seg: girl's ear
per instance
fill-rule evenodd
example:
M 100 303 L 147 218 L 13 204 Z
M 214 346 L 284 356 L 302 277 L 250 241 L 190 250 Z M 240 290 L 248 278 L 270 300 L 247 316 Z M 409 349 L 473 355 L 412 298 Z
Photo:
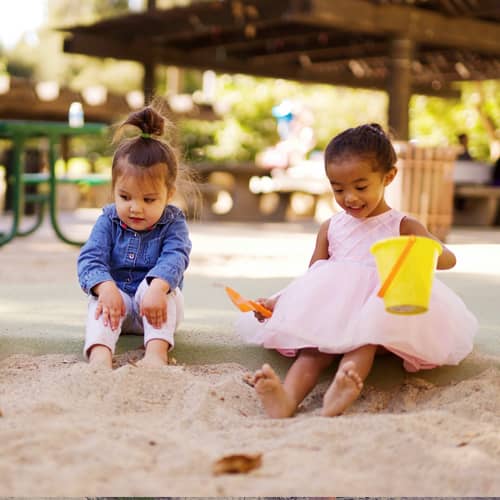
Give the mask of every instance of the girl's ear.
M 397 169 L 396 167 L 392 167 L 384 176 L 384 182 L 383 180 L 384 186 L 388 186 L 394 179 L 397 173 Z
M 174 196 L 176 192 L 176 187 L 173 187 L 168 191 L 167 202 L 170 202 Z

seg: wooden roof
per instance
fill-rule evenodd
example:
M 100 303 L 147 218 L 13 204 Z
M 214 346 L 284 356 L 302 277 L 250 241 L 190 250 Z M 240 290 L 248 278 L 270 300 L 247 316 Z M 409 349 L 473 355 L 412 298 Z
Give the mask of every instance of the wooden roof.
M 452 82 L 471 80 L 500 79 L 500 0 L 218 0 L 196 2 L 189 6 L 130 14 L 101 21 L 91 25 L 70 27 L 64 45 L 65 52 L 140 61 L 146 64 L 152 61 L 163 64 L 233 73 L 240 73 L 356 87 L 387 90 L 391 69 L 399 63 L 393 41 L 408 40 L 412 43 L 411 76 L 411 93 L 453 95 Z

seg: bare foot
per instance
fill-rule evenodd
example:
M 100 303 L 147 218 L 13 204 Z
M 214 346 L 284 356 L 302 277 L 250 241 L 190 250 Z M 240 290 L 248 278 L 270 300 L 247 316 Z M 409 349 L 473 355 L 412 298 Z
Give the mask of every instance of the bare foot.
M 261 369 L 254 374 L 253 381 L 255 389 L 263 405 L 264 409 L 268 415 L 273 418 L 285 418 L 293 415 L 297 406 L 295 402 L 286 392 L 279 378 L 270 365 L 264 364 Z
M 150 367 L 162 367 L 168 365 L 168 359 L 166 354 L 163 356 L 156 353 L 150 353 L 146 352 L 145 356 L 141 360 L 136 363 L 137 366 Z
M 89 363 L 91 367 L 99 368 L 112 369 L 112 354 L 109 348 L 103 345 L 94 345 L 91 349 L 89 355 Z
M 160 367 L 164 366 L 168 364 L 168 351 L 169 345 L 166 341 L 159 339 L 151 339 L 147 344 L 145 350 L 145 354 L 142 360 L 137 363 L 139 365 L 149 367 Z
M 323 401 L 322 416 L 337 416 L 344 412 L 358 397 L 363 387 L 363 382 L 359 375 L 355 370 L 355 365 L 353 361 L 348 361 L 338 371 L 332 383 L 325 394 Z

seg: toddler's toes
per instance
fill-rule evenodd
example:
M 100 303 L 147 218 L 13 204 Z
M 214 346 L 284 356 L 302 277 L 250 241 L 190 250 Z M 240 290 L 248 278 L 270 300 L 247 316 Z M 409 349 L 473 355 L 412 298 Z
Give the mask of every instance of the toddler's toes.
M 363 386 L 363 382 L 361 378 L 357 372 L 351 369 L 345 371 L 346 376 L 350 378 L 361 392 Z

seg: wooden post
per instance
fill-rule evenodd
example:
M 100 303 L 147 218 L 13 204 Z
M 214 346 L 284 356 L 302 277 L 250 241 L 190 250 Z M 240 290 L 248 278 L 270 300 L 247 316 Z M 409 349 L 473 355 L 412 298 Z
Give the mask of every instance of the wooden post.
M 395 135 L 397 140 L 408 140 L 409 136 L 409 104 L 412 84 L 411 79 L 411 68 L 414 46 L 414 42 L 409 39 L 393 39 L 391 43 L 391 68 L 388 80 L 389 108 L 389 115 L 388 120 L 390 129 Z
M 155 69 L 156 67 L 154 59 L 151 54 L 149 58 L 143 62 L 144 73 L 143 80 L 143 85 L 144 101 L 146 105 L 150 104 L 155 93 Z
M 145 58 L 143 61 L 143 67 L 144 71 L 143 80 L 143 85 L 144 101 L 146 105 L 150 104 L 155 93 L 156 88 L 155 83 L 155 78 L 156 62 L 153 54 L 154 48 L 152 45 L 150 48 L 151 52 L 149 54 L 145 54 Z M 156 0 L 147 0 L 147 13 L 154 15 L 156 8 Z

